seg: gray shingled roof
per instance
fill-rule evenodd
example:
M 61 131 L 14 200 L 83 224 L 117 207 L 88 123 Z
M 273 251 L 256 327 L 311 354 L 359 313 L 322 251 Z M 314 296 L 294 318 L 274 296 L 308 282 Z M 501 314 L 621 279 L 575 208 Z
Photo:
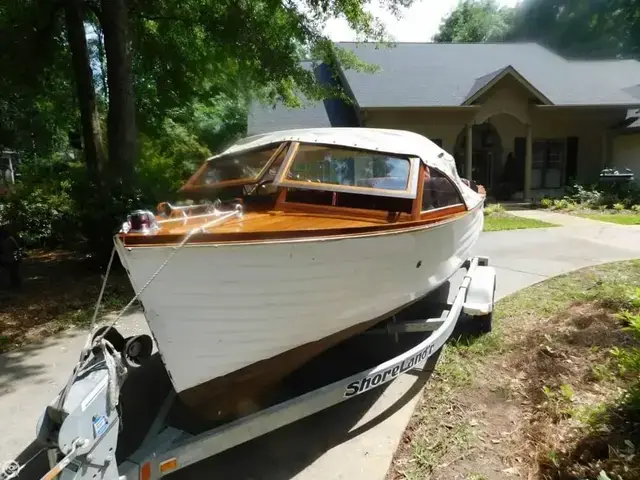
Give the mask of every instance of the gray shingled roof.
M 513 67 L 532 85 L 556 105 L 640 105 L 640 97 L 622 89 L 640 84 L 640 62 L 632 60 L 608 61 L 582 61 L 568 60 L 534 43 L 471 44 L 401 43 L 388 47 L 367 43 L 352 43 L 344 42 L 337 45 L 352 51 L 363 61 L 381 66 L 381 71 L 372 74 L 345 70 L 345 76 L 361 108 L 386 107 L 457 106 L 462 104 L 477 82 L 509 66 Z
M 508 68 L 504 67 L 494 71 L 486 75 L 476 78 L 470 90 L 466 96 L 465 101 L 473 96 L 502 74 Z
M 301 96 L 304 107 L 290 108 L 278 103 L 275 108 L 255 103 L 251 106 L 248 119 L 248 134 L 251 135 L 280 130 L 298 128 L 331 127 L 355 127 L 360 125 L 355 110 L 355 106 L 338 99 L 328 99 L 321 102 L 313 101 Z M 313 69 L 317 80 L 321 84 L 330 84 L 335 82 L 329 67 L 323 63 L 304 62 L 303 67 L 309 70 Z

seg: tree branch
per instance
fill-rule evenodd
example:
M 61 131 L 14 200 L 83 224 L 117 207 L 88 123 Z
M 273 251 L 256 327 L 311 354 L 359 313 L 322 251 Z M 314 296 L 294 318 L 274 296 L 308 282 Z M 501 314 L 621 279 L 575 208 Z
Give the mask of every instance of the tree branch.
M 99 6 L 91 2 L 92 1 L 89 1 L 85 2 L 85 7 L 94 14 L 100 23 L 102 23 L 102 11 Z

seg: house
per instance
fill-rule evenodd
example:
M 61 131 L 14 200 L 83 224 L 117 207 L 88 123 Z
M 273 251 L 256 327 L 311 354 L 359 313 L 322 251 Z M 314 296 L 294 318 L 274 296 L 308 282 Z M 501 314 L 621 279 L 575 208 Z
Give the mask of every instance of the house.
M 483 184 L 496 196 L 507 198 L 531 198 L 562 193 L 564 186 L 577 182 L 593 182 L 605 166 L 628 167 L 640 178 L 640 62 L 633 60 L 582 61 L 566 59 L 535 43 L 465 44 L 399 43 L 389 47 L 366 43 L 338 43 L 340 47 L 352 50 L 360 59 L 379 67 L 376 73 L 365 73 L 321 64 L 306 62 L 320 82 L 340 82 L 353 101 L 330 100 L 311 102 L 303 108 L 252 106 L 248 123 L 248 133 L 253 134 L 280 129 L 335 126 L 355 126 L 406 129 L 425 135 L 455 157 L 460 174 Z

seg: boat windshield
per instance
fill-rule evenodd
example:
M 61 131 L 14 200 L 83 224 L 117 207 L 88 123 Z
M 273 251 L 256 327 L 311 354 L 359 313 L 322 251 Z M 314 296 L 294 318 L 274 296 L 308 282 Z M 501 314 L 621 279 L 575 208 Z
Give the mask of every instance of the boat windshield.
M 281 184 L 304 188 L 306 183 L 307 188 L 319 183 L 316 187 L 333 186 L 350 187 L 359 190 L 381 190 L 399 192 L 405 192 L 408 187 L 411 171 L 411 161 L 407 158 L 384 153 L 329 146 L 302 144 L 296 153 L 294 159 L 287 172 L 282 172 L 286 178 Z
M 217 184 L 240 183 L 251 183 L 258 180 L 270 160 L 278 150 L 280 144 L 275 144 L 263 148 L 224 157 L 207 161 L 199 171 L 187 182 L 187 186 L 191 187 L 212 186 Z

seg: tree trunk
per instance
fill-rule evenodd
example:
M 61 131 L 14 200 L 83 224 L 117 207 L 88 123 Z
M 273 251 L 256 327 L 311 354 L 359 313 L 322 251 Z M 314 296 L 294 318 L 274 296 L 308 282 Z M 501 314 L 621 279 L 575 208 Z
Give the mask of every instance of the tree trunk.
M 109 151 L 109 163 L 115 178 L 120 181 L 125 192 L 129 192 L 132 185 L 134 167 L 137 156 L 137 134 L 131 46 L 128 36 L 128 11 L 125 0 L 102 0 L 102 23 L 107 66 L 109 108 L 107 120 L 107 131 Z
M 100 182 L 100 174 L 105 161 L 105 156 L 95 92 L 87 45 L 82 6 L 82 0 L 65 0 L 65 13 L 67 36 L 72 56 L 72 60 L 81 119 L 84 147 L 84 156 L 90 178 L 96 182 Z

